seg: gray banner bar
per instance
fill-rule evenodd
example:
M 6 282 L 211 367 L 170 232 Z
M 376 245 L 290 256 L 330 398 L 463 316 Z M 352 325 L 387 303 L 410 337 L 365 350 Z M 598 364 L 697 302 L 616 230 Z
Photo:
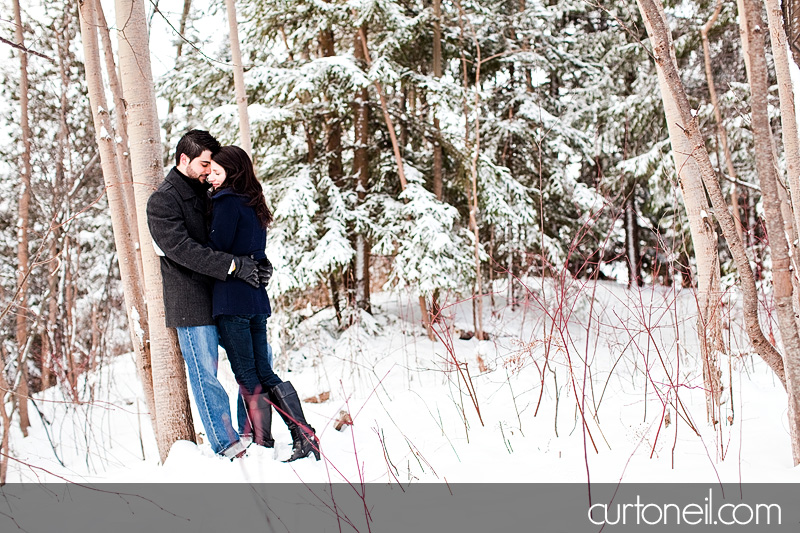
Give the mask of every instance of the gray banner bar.
M 74 533 L 183 532 L 379 532 L 434 532 L 438 533 L 511 532 L 579 533 L 584 532 L 690 532 L 721 531 L 797 532 L 800 528 L 800 484 L 758 484 L 730 485 L 672 484 L 495 484 L 332 485 L 314 484 L 148 484 L 46 485 L 22 484 L 0 487 L 0 532 L 9 533 L 13 531 Z

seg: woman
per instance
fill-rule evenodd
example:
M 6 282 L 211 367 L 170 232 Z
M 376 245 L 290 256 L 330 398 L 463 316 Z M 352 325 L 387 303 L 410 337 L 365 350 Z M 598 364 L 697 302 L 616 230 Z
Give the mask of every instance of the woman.
M 271 405 L 275 406 L 291 433 L 293 444 L 292 456 L 285 463 L 306 457 L 312 453 L 320 460 L 319 442 L 314 429 L 307 424 L 297 393 L 290 382 L 283 382 L 273 371 L 269 363 L 266 322 L 271 313 L 270 303 L 264 286 L 257 289 L 230 275 L 225 281 L 216 281 L 213 290 L 212 311 L 222 343 L 225 348 L 246 405 L 253 429 L 253 441 L 265 447 L 274 447 L 274 441 L 271 436 Z M 250 255 L 258 262 L 267 261 L 264 251 L 266 243 L 266 230 L 272 220 L 272 215 L 266 204 L 261 186 L 257 180 L 251 160 L 245 151 L 235 146 L 225 146 L 212 157 L 211 172 L 207 180 L 214 186 L 209 244 L 214 249 L 237 255 Z

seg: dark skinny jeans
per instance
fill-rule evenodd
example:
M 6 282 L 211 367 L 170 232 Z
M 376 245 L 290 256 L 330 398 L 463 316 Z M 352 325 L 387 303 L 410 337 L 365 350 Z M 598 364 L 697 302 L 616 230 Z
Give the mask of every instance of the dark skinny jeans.
M 220 315 L 216 317 L 217 327 L 221 341 L 226 350 L 231 367 L 243 395 L 248 395 L 264 393 L 271 388 L 283 382 L 273 371 L 270 364 L 266 331 L 266 321 L 269 315 L 263 314 L 256 315 Z

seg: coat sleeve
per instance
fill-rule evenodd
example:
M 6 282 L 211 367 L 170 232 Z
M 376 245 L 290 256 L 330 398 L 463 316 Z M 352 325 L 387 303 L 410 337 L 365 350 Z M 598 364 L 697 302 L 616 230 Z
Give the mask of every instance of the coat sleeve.
M 233 195 L 223 195 L 213 200 L 213 205 L 209 238 L 209 244 L 212 249 L 227 252 L 232 252 L 240 217 L 239 201 Z
M 165 256 L 176 263 L 195 272 L 221 280 L 226 278 L 233 258 L 231 254 L 219 251 L 215 251 L 191 238 L 182 215 L 181 205 L 167 192 L 158 190 L 152 194 L 147 204 L 147 217 L 149 230 L 156 245 L 163 251 Z

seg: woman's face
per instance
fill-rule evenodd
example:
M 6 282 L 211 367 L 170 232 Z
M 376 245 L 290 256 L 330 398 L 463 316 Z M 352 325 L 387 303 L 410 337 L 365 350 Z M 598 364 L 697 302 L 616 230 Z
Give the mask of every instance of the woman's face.
M 206 180 L 212 185 L 214 189 L 219 189 L 224 182 L 226 178 L 226 173 L 223 167 L 216 163 L 217 162 L 212 161 L 210 167 L 210 172 Z

